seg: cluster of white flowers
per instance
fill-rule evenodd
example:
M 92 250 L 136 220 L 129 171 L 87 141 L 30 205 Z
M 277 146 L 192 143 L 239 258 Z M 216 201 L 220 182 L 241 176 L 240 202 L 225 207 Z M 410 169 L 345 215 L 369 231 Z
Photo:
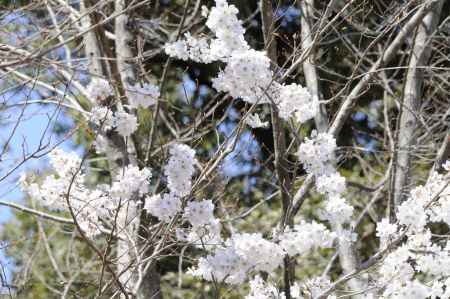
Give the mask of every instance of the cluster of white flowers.
M 377 224 L 377 235 L 380 239 L 380 248 L 387 248 L 393 241 L 397 241 L 401 238 L 406 240 L 401 246 L 389 253 L 383 261 L 378 272 L 377 280 L 374 286 L 382 290 L 382 298 L 416 298 L 421 299 L 430 298 L 450 298 L 450 280 L 447 275 L 450 271 L 450 241 L 443 242 L 438 239 L 434 240 L 428 225 L 433 222 L 450 224 L 448 220 L 448 202 L 450 198 L 450 174 L 433 173 L 425 185 L 414 188 L 410 193 L 410 197 L 398 207 L 397 218 L 399 223 L 391 223 L 385 218 Z
M 213 86 L 217 91 L 229 92 L 232 97 L 237 98 L 241 98 L 245 101 L 252 103 L 266 103 L 271 101 L 264 93 L 270 93 L 269 88 L 272 84 L 275 85 L 272 79 L 273 75 L 272 71 L 270 69 L 270 59 L 262 52 L 251 49 L 244 52 L 239 52 L 230 57 L 224 70 L 219 73 L 217 78 L 213 79 Z
M 200 201 L 192 201 L 188 202 L 183 212 L 183 218 L 187 220 L 192 227 L 185 229 L 178 228 L 176 232 L 178 240 L 196 245 L 199 247 L 204 248 L 210 246 L 214 247 L 222 243 L 221 235 L 221 229 L 220 220 L 214 217 L 214 211 L 215 207 L 211 200 L 204 200 Z
M 333 194 L 342 194 L 346 189 L 346 181 L 344 177 L 338 172 L 336 171 L 337 172 L 326 173 L 316 178 L 316 188 L 319 193 L 332 195 Z
M 139 196 L 148 192 L 148 187 L 149 181 L 151 177 L 151 173 L 150 169 L 146 168 L 140 169 L 136 166 L 128 165 L 118 174 L 112 184 L 110 193 L 113 198 L 120 198 L 124 199 L 131 198 L 136 192 Z
M 299 85 L 295 84 L 291 84 L 289 85 L 285 85 L 280 88 L 278 103 L 279 114 L 281 118 L 288 120 L 293 114 L 299 123 L 303 123 L 315 117 L 319 110 L 319 104 L 318 100 L 313 100 L 307 89 Z
M 128 113 L 122 110 L 123 111 L 116 111 L 114 114 L 114 125 L 115 129 L 118 133 L 124 137 L 128 137 L 130 136 L 137 130 L 138 126 L 137 118 L 134 114 L 130 113 Z
M 133 86 L 128 86 L 127 91 L 126 91 L 130 107 L 136 109 L 140 107 L 147 108 L 155 104 L 160 96 L 160 92 L 159 87 L 145 82 L 142 86 L 138 83 Z
M 399 230 L 398 225 L 394 223 L 390 223 L 389 219 L 385 218 L 378 222 L 377 224 L 376 231 L 376 235 L 380 240 L 380 248 L 386 248 L 386 247 L 390 241 L 393 241 L 395 237 L 396 237 Z
M 305 166 L 307 172 L 315 176 L 316 188 L 318 192 L 327 196 L 325 207 L 324 216 L 333 223 L 339 224 L 348 223 L 351 219 L 354 210 L 341 195 L 346 191 L 346 179 L 334 168 L 335 152 L 337 147 L 335 138 L 330 133 L 320 133 L 312 132 L 312 139 L 306 138 L 305 142 L 300 145 L 298 152 L 299 159 Z M 340 236 L 345 232 L 339 232 Z
M 208 63 L 219 60 L 226 61 L 235 52 L 244 52 L 250 48 L 244 38 L 245 29 L 243 27 L 241 21 L 237 18 L 238 10 L 234 5 L 229 5 L 225 0 L 216 0 L 216 6 L 212 8 L 210 12 L 203 8 L 204 16 L 208 16 L 206 24 L 209 29 L 214 33 L 215 38 L 211 39 L 201 38 L 194 38 L 187 32 L 184 39 L 171 43 L 165 44 L 165 52 L 170 56 L 185 60 L 189 59 L 197 62 Z
M 209 39 L 203 38 L 196 38 L 192 37 L 190 33 L 185 33 L 185 39 L 176 41 L 165 46 L 165 51 L 169 56 L 178 58 L 185 61 L 190 60 L 201 63 L 209 63 L 214 61 L 217 59 L 212 54 L 208 40 Z
M 199 202 L 193 201 L 188 202 L 186 207 L 184 210 L 184 218 L 186 218 L 193 227 L 199 227 L 207 224 L 211 222 L 214 217 L 214 205 L 211 200 L 204 200 Z
M 340 224 L 349 223 L 354 212 L 354 208 L 350 205 L 349 205 L 345 199 L 339 195 L 333 195 L 328 197 L 325 203 L 324 215 L 329 221 L 333 223 Z
M 335 151 L 337 147 L 335 138 L 331 134 L 327 133 L 321 133 L 317 134 L 314 130 L 311 135 L 312 138 L 306 138 L 304 142 L 299 146 L 298 155 L 299 159 L 305 167 L 307 172 L 312 174 L 318 177 L 325 174 L 329 174 L 334 172 L 334 168 L 333 163 L 334 159 Z
M 213 254 L 208 255 L 204 258 L 200 258 L 197 269 L 189 271 L 194 275 L 210 281 L 214 278 L 221 281 L 225 279 L 225 283 L 236 284 L 244 282 L 250 272 L 256 272 L 261 271 L 270 273 L 282 264 L 285 252 L 280 245 L 263 238 L 261 234 L 256 233 L 252 234 L 245 233 L 234 235 L 225 242 L 224 246 L 217 247 Z
M 113 113 L 109 108 L 102 106 L 95 106 L 91 111 L 91 116 L 90 121 L 94 124 L 99 128 L 101 128 L 106 131 L 111 130 L 114 126 L 114 122 Z
M 246 269 L 241 266 L 241 258 L 237 254 L 232 247 L 219 247 L 213 252 L 215 253 L 199 259 L 198 264 L 196 269 L 190 269 L 188 273 L 192 275 L 203 279 L 209 281 L 215 280 L 220 282 L 224 281 L 225 283 L 236 284 L 242 283 L 246 278 Z
M 124 137 L 128 137 L 136 131 L 138 127 L 138 123 L 137 118 L 134 114 L 125 112 L 124 110 L 118 110 L 113 113 L 109 108 L 101 106 L 97 106 L 92 109 L 91 114 L 91 121 L 97 128 L 101 128 L 106 131 L 113 129 L 115 129 L 118 133 Z
M 52 151 L 48 155 L 50 159 L 50 164 L 53 168 L 53 169 L 58 171 L 58 176 L 62 178 L 66 178 L 66 177 L 75 175 L 76 171 L 80 168 L 82 162 L 79 156 L 74 152 L 65 152 L 62 150 L 57 148 Z
M 148 180 L 151 176 L 150 170 L 146 169 L 139 170 L 137 167 L 128 167 L 124 169 L 123 176 L 115 177 L 111 186 L 105 185 L 100 185 L 95 189 L 88 188 L 85 182 L 85 175 L 80 171 L 81 167 L 81 160 L 77 154 L 63 151 L 59 149 L 55 149 L 49 154 L 51 167 L 55 173 L 45 177 L 41 183 L 32 181 L 28 178 L 23 177 L 21 180 L 21 185 L 24 191 L 48 208 L 66 211 L 72 210 L 77 217 L 77 222 L 80 227 L 89 237 L 101 233 L 103 221 L 113 221 L 114 212 L 120 207 L 129 203 L 133 206 L 133 201 L 131 201 L 132 194 L 141 194 L 147 191 Z
M 156 217 L 161 221 L 168 222 L 172 220 L 178 213 L 182 212 L 182 197 L 189 195 L 191 191 L 192 181 L 192 177 L 195 171 L 195 163 L 197 163 L 194 150 L 188 146 L 183 144 L 175 144 L 171 146 L 169 151 L 170 157 L 168 162 L 163 171 L 167 177 L 169 193 L 163 194 L 159 194 L 146 198 L 144 208 L 147 212 Z M 207 200 L 200 202 L 188 202 L 184 212 L 184 217 L 189 221 L 193 228 L 192 233 L 187 233 L 183 230 L 177 229 L 177 236 L 180 241 L 191 241 L 199 239 L 199 234 L 201 238 L 209 233 L 204 232 L 202 235 L 199 230 L 207 227 L 216 234 L 220 234 L 220 225 L 213 216 L 214 206 L 211 201 Z
M 215 34 L 216 38 L 211 41 L 211 51 L 218 57 L 229 57 L 235 52 L 242 52 L 250 48 L 244 38 L 245 30 L 242 25 L 242 22 L 238 19 L 237 15 L 239 11 L 234 5 L 229 5 L 226 0 L 216 0 L 216 5 L 210 11 L 206 24 L 211 31 Z
M 177 213 L 181 211 L 182 204 L 180 198 L 170 193 L 166 193 L 161 196 L 161 194 L 159 194 L 146 198 L 145 203 L 144 209 L 149 213 L 155 216 L 161 221 L 165 222 L 169 222 Z
M 250 289 L 250 293 L 244 298 L 247 299 L 285 299 L 286 297 L 284 293 L 279 291 L 273 284 L 266 282 L 258 275 L 257 274 L 249 283 Z
M 328 230 L 324 225 L 316 222 L 308 223 L 302 220 L 301 223 L 291 228 L 288 227 L 279 238 L 281 247 L 291 256 L 304 255 L 318 248 L 328 248 L 332 246 L 336 235 Z
M 164 170 L 168 180 L 168 187 L 171 193 L 175 194 L 179 196 L 185 196 L 190 194 L 192 184 L 191 180 L 195 170 L 196 159 L 194 150 L 188 146 L 183 144 L 176 144 L 171 146 L 169 153 L 170 153 L 170 158 Z
M 197 62 L 208 63 L 215 61 L 221 61 L 226 63 L 225 67 L 213 81 L 213 86 L 216 90 L 226 92 L 235 98 L 240 98 L 250 103 L 273 103 L 277 105 L 282 118 L 287 119 L 294 115 L 298 122 L 302 123 L 314 117 L 318 113 L 319 103 L 314 101 L 306 89 L 297 84 L 281 85 L 273 80 L 274 75 L 271 69 L 270 61 L 265 52 L 253 50 L 249 46 L 244 37 L 245 30 L 242 25 L 241 21 L 237 18 L 238 10 L 234 5 L 229 5 L 226 0 L 215 0 L 216 4 L 209 13 L 205 8 L 203 13 L 208 16 L 206 23 L 207 27 L 213 32 L 215 37 L 210 40 L 203 38 L 194 38 L 190 34 L 186 34 L 184 39 L 165 45 L 165 51 L 170 56 L 185 60 L 191 59 Z
M 296 282 L 291 286 L 290 290 L 292 298 L 296 299 L 311 298 L 316 298 L 329 288 L 331 284 L 330 280 L 326 277 L 321 276 L 307 281 L 303 283 Z M 332 295 L 328 295 L 327 299 L 336 299 L 336 296 Z M 305 296 L 302 295 L 304 292 Z M 365 298 L 369 299 L 368 297 Z
M 104 79 L 96 77 L 94 77 L 88 85 L 87 88 L 87 93 L 98 103 L 105 101 L 108 97 L 113 95 L 113 90 L 110 85 L 108 81 Z

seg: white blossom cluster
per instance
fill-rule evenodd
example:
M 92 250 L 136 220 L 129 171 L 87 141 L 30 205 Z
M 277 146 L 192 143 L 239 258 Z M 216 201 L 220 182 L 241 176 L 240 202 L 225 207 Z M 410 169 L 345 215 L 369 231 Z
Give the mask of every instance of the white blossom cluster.
M 159 87 L 152 84 L 146 83 L 141 85 L 137 83 L 137 84 L 128 87 L 126 91 L 127 97 L 129 102 L 129 106 L 136 109 L 140 107 L 147 108 L 155 104 L 160 96 L 160 92 Z
M 239 284 L 244 282 L 250 272 L 256 272 L 261 271 L 270 273 L 282 264 L 285 252 L 280 245 L 263 238 L 261 234 L 257 233 L 252 234 L 246 233 L 241 234 L 235 234 L 225 242 L 224 246 L 218 246 L 212 255 L 210 254 L 203 258 L 200 258 L 196 269 L 189 271 L 192 275 L 197 276 L 209 281 L 216 279 L 231 284 Z
M 328 175 L 334 172 L 334 166 L 333 166 L 335 151 L 337 147 L 335 138 L 331 134 L 327 133 L 318 133 L 313 131 L 311 135 L 312 138 L 306 138 L 304 142 L 299 146 L 298 155 L 299 159 L 305 167 L 307 172 L 312 174 L 318 177 L 322 175 Z
M 237 15 L 239 11 L 234 5 L 229 5 L 226 0 L 216 0 L 216 6 L 211 9 L 206 24 L 211 31 L 215 34 L 216 38 L 211 41 L 211 51 L 218 57 L 229 57 L 235 52 L 242 52 L 248 50 L 249 47 L 244 37 L 245 30 L 242 25 L 242 22 L 238 19 Z
M 250 103 L 266 103 L 271 101 L 264 93 L 272 93 L 268 90 L 272 83 L 272 79 L 273 75 L 270 69 L 270 59 L 262 52 L 251 49 L 244 52 L 238 52 L 230 57 L 224 70 L 219 73 L 217 78 L 213 79 L 213 87 L 219 91 L 228 92 L 233 98 L 240 98 Z
M 213 81 L 213 86 L 216 90 L 229 93 L 233 98 L 239 98 L 250 103 L 273 103 L 277 105 L 281 117 L 287 120 L 293 116 L 298 122 L 303 123 L 312 118 L 318 113 L 319 102 L 314 101 L 306 89 L 297 84 L 281 85 L 273 80 L 274 74 L 271 68 L 271 63 L 265 52 L 253 50 L 249 46 L 244 37 L 245 30 L 242 25 L 241 21 L 237 18 L 238 10 L 234 5 L 229 5 L 226 0 L 215 0 L 216 4 L 208 14 L 207 9 L 203 10 L 207 16 L 206 25 L 215 36 L 210 40 L 203 38 L 196 38 L 187 33 L 184 39 L 165 45 L 165 52 L 170 56 L 185 60 L 191 59 L 197 62 L 208 63 L 215 61 L 225 62 L 226 66 Z
M 318 248 L 327 248 L 331 247 L 336 236 L 336 234 L 331 232 L 322 224 L 316 222 L 308 223 L 302 220 L 300 223 L 291 228 L 288 227 L 279 238 L 280 240 L 280 246 L 291 256 L 304 255 Z
M 390 223 L 388 219 L 384 219 L 377 224 L 377 235 L 380 239 L 380 248 L 386 248 L 394 241 L 406 237 L 406 242 L 388 254 L 379 268 L 376 286 L 383 292 L 381 298 L 415 298 L 419 299 L 432 298 L 450 298 L 450 280 L 447 275 L 450 271 L 450 241 L 434 239 L 428 225 L 432 223 L 445 223 L 450 226 L 448 217 L 450 196 L 450 173 L 444 174 L 433 173 L 425 185 L 414 188 L 410 193 L 410 197 L 398 207 L 397 217 L 398 223 Z
M 169 222 L 179 213 L 183 211 L 182 204 L 182 198 L 190 194 L 192 185 L 192 177 L 195 171 L 195 165 L 197 161 L 195 157 L 195 151 L 187 145 L 181 144 L 175 144 L 171 146 L 169 151 L 170 157 L 168 162 L 164 169 L 164 173 L 167 178 L 167 186 L 170 192 L 163 195 L 159 194 L 146 198 L 144 209 L 149 213 L 164 222 Z M 210 200 L 205 200 L 200 202 L 189 201 L 184 210 L 184 217 L 191 224 L 192 228 L 189 232 L 179 229 L 177 231 L 177 236 L 180 241 L 192 242 L 197 241 L 202 237 L 209 238 L 211 234 L 220 235 L 220 227 L 219 223 L 213 216 L 214 206 Z
M 122 137 L 129 137 L 137 130 L 138 126 L 137 117 L 132 113 L 128 113 L 120 106 L 117 111 L 113 112 L 108 107 L 104 106 L 103 107 L 105 99 L 113 94 L 113 92 L 107 80 L 98 78 L 94 78 L 88 86 L 87 88 L 88 92 L 93 98 L 97 100 L 97 104 L 92 108 L 90 121 L 98 128 L 100 128 L 105 131 L 115 129 Z M 141 86 L 139 83 L 132 86 L 128 86 L 126 91 L 129 103 L 128 107 L 136 109 L 140 107 L 147 108 L 155 104 L 160 95 L 159 87 L 146 83 Z
M 181 144 L 175 144 L 169 149 L 170 158 L 164 170 L 166 176 L 168 180 L 168 187 L 170 192 L 178 196 L 185 196 L 190 194 L 192 182 L 191 181 L 193 175 L 195 171 L 194 167 L 197 162 L 195 158 L 195 151 L 187 145 Z
M 134 114 L 121 110 L 113 112 L 108 108 L 102 106 L 98 106 L 93 108 L 91 112 L 91 116 L 90 120 L 96 127 L 101 128 L 106 131 L 113 129 L 117 131 L 121 136 L 125 137 L 129 137 L 136 131 L 138 127 L 138 123 L 137 118 Z
M 179 197 L 171 193 L 162 194 L 164 195 L 159 194 L 146 198 L 145 203 L 144 209 L 149 213 L 156 217 L 161 221 L 168 222 L 180 211 L 182 207 L 182 203 Z
M 280 292 L 274 285 L 265 281 L 258 275 L 257 274 L 249 283 L 250 289 L 250 293 L 244 298 L 247 299 L 285 299 L 286 297 L 284 293 L 285 292 Z
M 337 147 L 335 138 L 330 133 L 320 133 L 312 132 L 312 139 L 306 138 L 305 142 L 300 145 L 298 152 L 299 159 L 305 167 L 307 172 L 315 176 L 316 189 L 320 193 L 326 195 L 324 216 L 333 223 L 338 224 L 349 223 L 353 214 L 353 207 L 348 204 L 342 195 L 346 190 L 346 179 L 334 168 L 335 155 L 335 151 Z M 342 231 L 338 233 L 342 236 L 348 234 Z
M 166 44 L 165 50 L 168 55 L 184 60 L 191 60 L 203 63 L 208 63 L 219 60 L 225 61 L 232 56 L 234 52 L 244 52 L 250 48 L 244 38 L 245 29 L 243 27 L 241 21 L 237 18 L 238 10 L 234 5 L 229 5 L 225 0 L 216 0 L 216 6 L 212 8 L 205 25 L 214 33 L 215 37 L 211 40 L 204 38 L 194 38 L 188 33 L 185 34 L 185 39 Z
M 104 79 L 96 77 L 94 77 L 88 85 L 86 89 L 91 98 L 93 99 L 99 104 L 105 101 L 108 97 L 113 95 L 113 90 L 108 81 Z
M 319 101 L 313 99 L 309 93 L 306 88 L 296 84 L 292 84 L 288 85 L 285 85 L 280 88 L 278 102 L 278 108 L 280 117 L 287 120 L 294 114 L 296 120 L 300 123 L 303 123 L 315 117 L 319 110 Z
M 297 299 L 312 298 L 316 298 L 319 296 L 331 286 L 331 281 L 326 277 L 322 276 L 320 277 L 314 278 L 306 281 L 302 283 L 296 282 L 291 286 L 290 290 L 292 298 Z M 329 295 L 326 299 L 336 299 L 337 297 L 333 295 Z M 364 297 L 368 299 L 370 297 Z
M 103 228 L 102 222 L 114 221 L 114 216 L 119 208 L 126 206 L 131 209 L 135 206 L 132 195 L 137 194 L 142 194 L 147 191 L 148 181 L 151 176 L 150 170 L 145 168 L 141 170 L 133 166 L 126 167 L 121 174 L 113 178 L 113 183 L 110 185 L 100 185 L 95 189 L 89 188 L 85 182 L 85 176 L 81 170 L 81 164 L 82 160 L 74 153 L 68 153 L 56 148 L 50 154 L 50 163 L 55 174 L 51 174 L 45 177 L 41 182 L 24 177 L 21 180 L 21 186 L 24 191 L 34 198 L 42 205 L 50 209 L 66 211 L 72 210 L 77 219 L 77 223 L 87 236 L 93 236 L 100 233 Z
M 91 117 L 90 119 L 93 124 L 97 127 L 102 129 L 106 131 L 110 130 L 115 126 L 114 121 L 113 113 L 109 108 L 102 106 L 95 106 L 91 111 Z
M 185 33 L 183 40 L 179 40 L 175 42 L 165 45 L 165 51 L 169 56 L 178 58 L 185 61 L 190 60 L 201 63 L 210 63 L 218 59 L 214 56 L 211 51 L 208 39 L 204 38 L 196 38 L 192 37 L 190 33 Z

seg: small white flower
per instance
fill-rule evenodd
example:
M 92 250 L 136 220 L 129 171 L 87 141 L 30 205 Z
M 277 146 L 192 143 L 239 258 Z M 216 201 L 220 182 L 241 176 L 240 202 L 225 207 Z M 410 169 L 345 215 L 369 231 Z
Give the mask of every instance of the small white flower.
M 100 102 L 104 101 L 109 96 L 113 95 L 113 90 L 109 84 L 109 82 L 101 78 L 95 77 L 94 77 L 88 85 L 87 87 L 87 91 L 88 93 L 95 101 Z
M 269 124 L 268 122 L 262 122 L 258 114 L 251 114 L 247 116 L 245 120 L 245 123 L 252 128 L 266 128 L 270 125 Z
M 117 132 L 124 137 L 128 137 L 130 136 L 137 130 L 138 126 L 137 119 L 135 115 L 128 113 L 124 111 L 118 111 L 114 113 L 114 125 Z

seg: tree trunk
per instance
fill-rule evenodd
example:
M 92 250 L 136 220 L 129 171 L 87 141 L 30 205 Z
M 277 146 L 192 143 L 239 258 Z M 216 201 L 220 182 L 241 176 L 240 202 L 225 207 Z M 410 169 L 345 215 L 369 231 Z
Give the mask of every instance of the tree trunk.
M 422 94 L 422 89 L 424 69 L 429 59 L 431 50 L 429 46 L 430 38 L 433 34 L 438 24 L 439 19 L 444 0 L 441 0 L 434 3 L 431 9 L 424 18 L 422 22 L 418 25 L 412 49 L 404 88 L 399 127 L 397 132 L 398 142 L 396 149 L 396 162 L 394 168 L 394 188 L 393 192 L 395 208 L 406 199 L 409 188 L 411 168 L 411 158 L 414 154 L 416 144 L 417 136 L 418 121 L 417 117 L 420 112 L 420 105 Z

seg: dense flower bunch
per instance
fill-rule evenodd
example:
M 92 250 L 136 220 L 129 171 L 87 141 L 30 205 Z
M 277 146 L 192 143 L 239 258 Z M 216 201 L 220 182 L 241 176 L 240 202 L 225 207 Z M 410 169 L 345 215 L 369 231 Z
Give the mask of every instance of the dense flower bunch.
M 122 110 L 117 111 L 113 113 L 108 107 L 99 106 L 94 108 L 91 112 L 91 116 L 90 121 L 98 128 L 107 131 L 114 129 L 121 135 L 124 137 L 128 137 L 136 131 L 138 127 L 137 117 L 133 114 Z
M 249 283 L 250 289 L 250 293 L 244 298 L 247 299 L 282 299 L 286 298 L 284 293 L 279 291 L 274 285 L 265 281 L 258 275 L 257 274 Z
M 325 248 L 332 247 L 336 235 L 328 230 L 324 225 L 316 222 L 308 223 L 302 220 L 300 223 L 291 228 L 288 227 L 283 234 L 279 237 L 281 246 L 290 256 L 303 255 L 313 251 L 318 248 Z
M 162 195 L 160 194 L 147 198 L 144 208 L 149 213 L 163 221 L 168 222 L 182 210 L 182 205 L 181 198 L 189 194 L 191 190 L 191 180 L 195 170 L 194 166 L 197 162 L 195 158 L 195 151 L 187 145 L 181 144 L 173 144 L 169 151 L 170 155 L 169 161 L 165 167 L 165 175 L 167 176 L 168 186 L 170 192 Z
M 163 195 L 159 194 L 146 198 L 144 209 L 149 213 L 155 216 L 161 221 L 165 222 L 169 222 L 181 209 L 182 205 L 180 198 L 170 193 L 167 193 Z
M 97 100 L 97 105 L 92 108 L 90 120 L 94 125 L 96 129 L 100 129 L 104 131 L 115 130 L 123 137 L 130 137 L 137 129 L 139 124 L 136 115 L 125 111 L 123 107 L 119 107 L 117 111 L 111 111 L 108 107 L 104 106 L 106 98 L 113 95 L 112 90 L 109 84 L 106 80 L 96 78 L 89 84 L 87 89 L 91 97 Z M 155 104 L 160 95 L 159 87 L 146 83 L 142 85 L 136 84 L 127 88 L 126 92 L 129 103 L 128 107 L 136 109 L 140 107 L 147 108 Z
M 145 83 L 141 86 L 140 84 L 136 84 L 132 86 L 128 86 L 127 91 L 126 89 L 127 96 L 129 103 L 129 107 L 138 109 L 138 107 L 147 108 L 155 104 L 160 96 L 160 91 L 158 87 L 149 83 Z
M 217 280 L 232 284 L 236 284 L 243 283 L 251 272 L 255 273 L 262 271 L 269 273 L 281 265 L 285 254 L 284 250 L 277 244 L 263 238 L 262 235 L 257 233 L 253 234 L 244 233 L 234 235 L 225 242 L 223 246 L 219 246 L 215 249 L 213 254 L 209 254 L 204 258 L 200 258 L 197 269 L 191 271 L 190 273 L 209 281 Z
M 399 206 L 397 215 L 398 223 L 389 223 L 389 219 L 383 219 L 377 226 L 377 235 L 380 239 L 381 248 L 386 248 L 395 241 L 406 237 L 406 241 L 399 247 L 387 255 L 379 269 L 377 279 L 374 287 L 382 291 L 382 298 L 416 298 L 420 299 L 431 298 L 450 298 L 450 280 L 448 276 L 450 269 L 450 242 L 433 237 L 429 225 L 433 223 L 445 223 L 449 226 L 448 211 L 450 196 L 450 175 L 447 168 L 445 175 L 436 173 L 432 174 L 425 185 L 414 188 L 411 192 L 409 198 Z
M 87 87 L 87 91 L 90 96 L 98 103 L 102 103 L 103 102 L 109 97 L 113 95 L 113 90 L 108 81 L 104 79 L 96 77 L 94 77 L 91 81 Z
M 146 198 L 144 209 L 149 213 L 164 222 L 170 222 L 179 214 L 190 224 L 189 228 L 176 228 L 176 235 L 179 242 L 186 242 L 203 248 L 208 245 L 214 246 L 222 242 L 220 235 L 220 221 L 214 217 L 214 205 L 211 200 L 195 201 L 187 201 L 183 210 L 183 204 L 182 199 L 189 195 L 191 191 L 192 181 L 192 177 L 195 171 L 195 164 L 198 163 L 195 157 L 195 151 L 187 145 L 181 144 L 174 144 L 170 149 L 170 157 L 165 169 L 165 174 L 167 177 L 169 193 L 159 194 Z
M 216 90 L 228 93 L 235 98 L 239 98 L 250 103 L 273 103 L 277 105 L 281 117 L 287 120 L 294 115 L 298 122 L 303 123 L 315 116 L 318 111 L 319 103 L 313 100 L 306 89 L 296 84 L 282 85 L 274 81 L 274 74 L 271 68 L 270 60 L 264 52 L 251 49 L 244 38 L 245 30 L 237 17 L 238 11 L 234 5 L 230 5 L 224 0 L 215 0 L 216 4 L 209 13 L 204 9 L 207 18 L 206 25 L 215 36 L 210 41 L 205 38 L 194 38 L 190 34 L 186 34 L 184 39 L 165 45 L 165 52 L 170 56 L 184 60 L 190 59 L 197 62 L 208 63 L 215 61 L 221 61 L 226 63 L 225 67 L 213 81 L 213 86 Z
M 175 194 L 179 196 L 184 196 L 188 195 L 191 189 L 191 180 L 195 170 L 194 165 L 195 167 L 196 162 L 195 155 L 195 151 L 186 145 L 180 144 L 174 144 L 170 149 L 170 158 L 168 163 L 165 168 L 165 174 L 168 180 L 168 187 L 171 193 Z
M 322 175 L 328 175 L 334 172 L 334 168 L 333 164 L 334 158 L 334 154 L 337 147 L 336 141 L 332 135 L 327 133 L 320 133 L 314 132 L 311 134 L 311 138 L 306 138 L 304 142 L 300 146 L 298 151 L 298 155 L 300 160 L 306 168 L 307 172 L 319 177 Z
M 286 85 L 279 88 L 278 108 L 280 117 L 287 120 L 294 114 L 296 120 L 300 123 L 303 123 L 313 118 L 317 115 L 319 107 L 319 102 L 313 100 L 310 95 L 306 88 L 296 84 L 289 84 L 291 85 Z
M 135 205 L 132 199 L 134 193 L 141 194 L 147 191 L 148 180 L 151 176 L 150 170 L 145 168 L 141 170 L 133 166 L 129 166 L 123 170 L 123 175 L 119 175 L 113 179 L 112 185 L 100 185 L 95 189 L 88 188 L 82 169 L 81 160 L 75 153 L 67 153 L 59 149 L 55 149 L 50 154 L 50 163 L 55 173 L 45 177 L 42 182 L 36 182 L 24 177 L 21 180 L 21 185 L 23 190 L 38 201 L 42 205 L 50 209 L 68 211 L 72 210 L 77 219 L 77 222 L 81 229 L 89 236 L 93 236 L 99 233 L 103 230 L 103 221 L 113 221 L 116 211 L 122 207 L 129 204 L 131 210 Z
M 264 102 L 270 102 L 269 98 L 265 96 L 266 89 L 269 89 L 272 82 L 272 72 L 270 69 L 270 60 L 263 52 L 252 50 L 250 50 L 243 52 L 238 52 L 230 57 L 227 65 L 224 70 L 219 73 L 217 78 L 213 79 L 213 86 L 216 90 L 230 93 L 230 95 L 236 98 L 241 98 L 246 101 L 251 103 Z
M 204 38 L 196 38 L 192 37 L 190 33 L 185 33 L 184 40 L 180 40 L 170 44 L 166 45 L 165 52 L 169 55 L 185 61 L 190 60 L 201 63 L 210 63 L 218 59 L 214 56 L 211 51 L 208 39 Z
M 117 132 L 124 137 L 128 137 L 130 136 L 137 130 L 138 126 L 137 118 L 134 114 L 125 112 L 126 111 L 118 111 L 114 113 L 114 125 Z

